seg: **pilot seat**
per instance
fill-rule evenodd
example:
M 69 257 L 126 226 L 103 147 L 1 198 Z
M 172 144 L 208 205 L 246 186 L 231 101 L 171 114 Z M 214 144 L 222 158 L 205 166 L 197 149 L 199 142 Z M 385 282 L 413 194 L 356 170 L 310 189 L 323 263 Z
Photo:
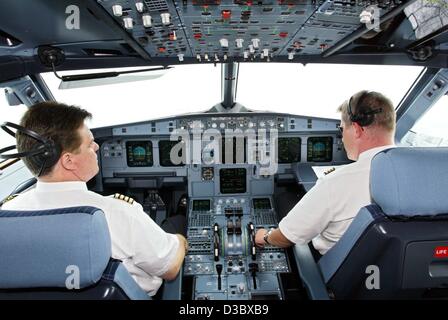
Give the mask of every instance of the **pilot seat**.
M 63 300 L 68 299 L 125 300 L 129 299 L 144 300 L 150 299 L 146 292 L 141 289 L 119 260 L 111 259 L 111 241 L 106 219 L 103 212 L 97 208 L 84 206 L 38 211 L 18 211 L 0 210 L 0 299 L 52 299 Z
M 428 299 L 448 298 L 448 148 L 403 148 L 389 149 L 381 152 L 372 159 L 370 181 L 372 204 L 361 209 L 342 238 L 316 263 L 306 246 L 296 246 L 296 255 L 301 275 L 311 297 L 317 299 Z

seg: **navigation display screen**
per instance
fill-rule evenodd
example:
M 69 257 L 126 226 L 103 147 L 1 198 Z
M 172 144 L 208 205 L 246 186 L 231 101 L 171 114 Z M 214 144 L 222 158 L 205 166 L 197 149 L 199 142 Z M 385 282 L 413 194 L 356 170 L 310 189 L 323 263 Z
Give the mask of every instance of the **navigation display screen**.
M 333 137 L 309 137 L 307 143 L 307 162 L 328 162 L 332 161 L 333 147 Z
M 159 150 L 159 157 L 160 165 L 166 167 L 178 166 L 182 166 L 185 165 L 186 160 L 185 155 L 183 155 L 182 149 L 179 149 L 178 156 L 180 157 L 181 161 L 180 163 L 176 164 L 172 162 L 170 154 L 173 147 L 177 145 L 180 142 L 178 141 L 163 140 L 158 142 Z
M 230 168 L 228 169 L 220 169 L 220 191 L 222 194 L 245 193 L 246 191 L 246 168 Z
M 150 141 L 128 141 L 126 143 L 127 165 L 130 167 L 147 167 L 153 165 L 153 161 L 152 142 Z
M 278 142 L 277 146 L 278 148 L 278 163 L 282 164 L 283 163 L 287 163 L 300 162 L 301 156 L 301 139 L 298 137 L 284 137 L 282 138 L 278 138 Z
M 210 211 L 211 207 L 210 200 L 193 200 L 193 211 Z

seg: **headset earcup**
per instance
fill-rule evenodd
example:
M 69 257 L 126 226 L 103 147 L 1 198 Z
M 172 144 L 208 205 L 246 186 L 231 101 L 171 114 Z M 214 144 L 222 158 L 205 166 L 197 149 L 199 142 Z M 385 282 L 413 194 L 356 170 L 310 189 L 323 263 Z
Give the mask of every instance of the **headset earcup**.
M 50 139 L 48 139 L 45 144 L 45 153 L 43 154 L 45 162 L 45 168 L 49 168 L 53 166 L 59 159 L 61 152 L 59 147 Z

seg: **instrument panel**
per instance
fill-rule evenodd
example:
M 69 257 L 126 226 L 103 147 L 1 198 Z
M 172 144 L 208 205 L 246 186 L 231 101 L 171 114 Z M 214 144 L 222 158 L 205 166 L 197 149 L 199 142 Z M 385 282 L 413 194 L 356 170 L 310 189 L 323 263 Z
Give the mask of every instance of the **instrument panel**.
M 104 178 L 113 178 L 115 174 L 124 175 L 141 174 L 145 172 L 162 173 L 170 172 L 177 176 L 187 176 L 187 169 L 199 165 L 203 169 L 202 180 L 207 181 L 214 179 L 222 165 L 251 165 L 261 167 L 260 163 L 266 158 L 271 162 L 276 162 L 278 166 L 274 174 L 283 173 L 297 163 L 308 163 L 337 164 L 347 160 L 338 129 L 339 120 L 295 116 L 283 114 L 257 114 L 247 116 L 231 116 L 197 115 L 186 118 L 178 117 L 112 127 L 101 133 L 104 137 L 100 152 L 102 164 L 102 174 Z
M 278 114 L 255 113 L 250 115 L 220 116 L 207 114 L 156 120 L 133 124 L 110 127 L 94 133 L 95 138 L 100 144 L 101 176 L 103 187 L 123 187 L 127 189 L 160 189 L 165 185 L 187 190 L 187 238 L 189 242 L 189 250 L 186 256 L 183 270 L 184 280 L 188 283 L 189 298 L 197 300 L 285 299 L 285 274 L 291 274 L 292 268 L 290 258 L 284 249 L 268 246 L 260 249 L 255 246 L 255 232 L 261 228 L 267 229 L 277 227 L 278 223 L 274 194 L 277 183 L 282 179 L 294 182 L 294 170 L 300 164 L 341 164 L 347 161 L 338 128 L 339 120 L 315 118 Z M 262 170 L 266 160 L 276 169 L 268 173 Z
M 190 248 L 185 260 L 184 275 L 194 277 L 192 298 L 196 300 L 214 300 L 283 299 L 283 294 L 278 277 L 279 273 L 288 273 L 291 269 L 286 252 L 282 249 L 269 246 L 261 249 L 255 247 L 255 233 L 258 228 L 268 228 L 277 226 L 277 220 L 269 197 L 255 198 L 241 196 L 239 197 L 216 197 L 209 199 L 192 199 L 189 220 L 188 237 Z

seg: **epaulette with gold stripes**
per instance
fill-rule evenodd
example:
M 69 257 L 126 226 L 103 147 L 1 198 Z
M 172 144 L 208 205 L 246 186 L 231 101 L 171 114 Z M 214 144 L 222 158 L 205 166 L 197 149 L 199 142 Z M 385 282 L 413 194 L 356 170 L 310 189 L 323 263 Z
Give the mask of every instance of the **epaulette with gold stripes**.
M 18 196 L 20 194 L 12 194 L 14 195 L 10 195 L 1 201 L 0 204 L 2 205 L 11 200 L 12 200 Z
M 327 175 L 335 171 L 336 170 L 334 167 L 324 172 L 325 175 Z
M 134 199 L 130 197 L 117 193 L 114 194 L 114 199 L 118 199 L 126 202 L 130 204 L 133 204 L 134 203 Z

